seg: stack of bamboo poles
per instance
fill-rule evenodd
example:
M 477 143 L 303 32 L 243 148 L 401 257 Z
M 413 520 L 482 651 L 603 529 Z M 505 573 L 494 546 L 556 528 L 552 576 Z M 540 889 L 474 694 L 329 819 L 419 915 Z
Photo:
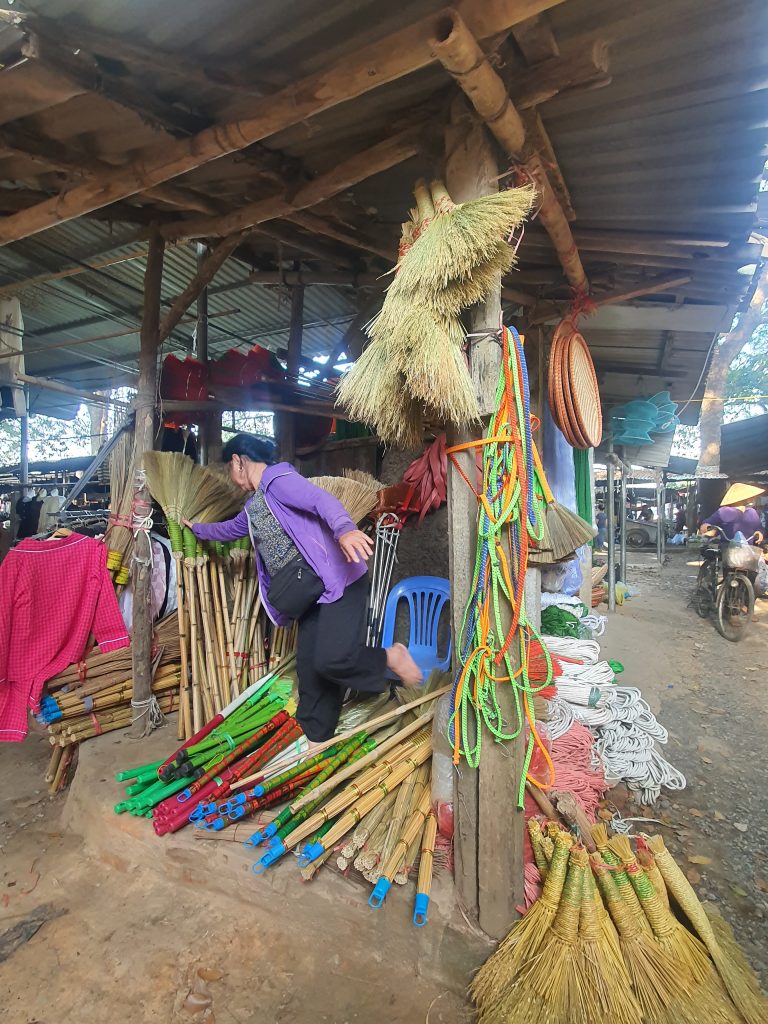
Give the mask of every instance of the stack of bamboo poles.
M 128 727 L 131 723 L 132 671 L 130 648 L 103 653 L 95 649 L 82 663 L 69 667 L 47 683 L 48 694 L 42 699 L 39 720 L 48 726 L 49 739 L 53 749 L 45 777 L 53 793 L 64 787 L 77 744 L 106 732 Z M 177 711 L 180 680 L 179 661 L 179 640 L 174 616 L 169 616 L 157 624 L 155 635 L 157 661 L 152 688 L 162 713 Z
M 253 549 L 248 538 L 228 544 L 199 542 L 186 527 L 182 533 L 183 555 L 178 595 L 180 602 L 178 615 L 182 663 L 181 713 L 179 719 L 179 739 L 188 738 L 268 670 L 290 656 L 296 645 L 296 624 L 283 628 L 272 625 L 262 605 Z M 189 682 L 184 672 L 189 666 Z
M 551 1024 L 582 1024 L 607 1019 L 628 1024 L 713 1024 L 756 1024 L 765 1020 L 768 1007 L 740 953 L 718 936 L 689 884 L 659 839 L 652 839 L 650 849 L 640 842 L 641 863 L 627 837 L 617 836 L 609 841 L 604 825 L 593 826 L 592 836 L 597 848 L 592 855 L 551 822 L 544 833 L 537 819 L 530 819 L 529 830 L 534 856 L 544 877 L 543 893 L 477 974 L 470 989 L 482 1024 L 515 1024 L 541 1018 Z

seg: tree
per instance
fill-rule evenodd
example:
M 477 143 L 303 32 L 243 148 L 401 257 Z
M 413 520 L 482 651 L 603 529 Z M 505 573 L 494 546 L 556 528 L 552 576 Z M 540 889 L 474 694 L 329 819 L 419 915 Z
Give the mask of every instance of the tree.
M 755 275 L 756 284 L 749 304 L 730 331 L 720 338 L 714 350 L 707 378 L 701 411 L 700 424 L 701 451 L 696 476 L 708 478 L 719 477 L 721 431 L 723 423 L 729 373 L 747 344 L 752 343 L 758 328 L 768 323 L 765 307 L 768 296 L 768 261 L 763 261 L 758 265 Z
M 64 457 L 90 454 L 90 436 L 91 432 L 90 419 L 84 406 L 81 406 L 75 418 L 70 421 L 39 415 L 32 415 L 29 419 L 29 461 L 42 460 L 53 460 Z M 20 461 L 20 438 L 21 428 L 19 419 L 0 420 L 0 465 L 15 465 Z

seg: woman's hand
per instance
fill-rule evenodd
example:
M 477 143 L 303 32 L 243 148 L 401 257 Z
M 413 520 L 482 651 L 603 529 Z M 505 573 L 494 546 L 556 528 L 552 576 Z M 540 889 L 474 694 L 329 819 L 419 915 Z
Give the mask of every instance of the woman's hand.
M 194 525 L 194 523 L 187 519 L 183 518 L 182 520 L 182 524 L 186 527 L 190 529 L 192 529 Z
M 339 544 L 347 562 L 359 563 L 361 560 L 366 561 L 370 558 L 373 552 L 373 543 L 369 537 L 363 532 L 359 530 L 352 530 L 342 535 L 339 540 Z

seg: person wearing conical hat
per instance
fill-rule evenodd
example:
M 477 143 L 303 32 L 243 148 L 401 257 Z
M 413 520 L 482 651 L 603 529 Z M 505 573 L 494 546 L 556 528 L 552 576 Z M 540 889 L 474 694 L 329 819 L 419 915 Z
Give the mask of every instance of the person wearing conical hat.
M 758 545 L 762 544 L 764 536 L 759 515 L 753 507 L 747 505 L 748 501 L 764 493 L 764 488 L 746 484 L 737 483 L 730 486 L 722 500 L 720 508 L 702 523 L 699 532 L 703 535 L 723 537 L 716 528 L 723 531 L 726 540 L 733 540 L 739 531 L 749 541 Z

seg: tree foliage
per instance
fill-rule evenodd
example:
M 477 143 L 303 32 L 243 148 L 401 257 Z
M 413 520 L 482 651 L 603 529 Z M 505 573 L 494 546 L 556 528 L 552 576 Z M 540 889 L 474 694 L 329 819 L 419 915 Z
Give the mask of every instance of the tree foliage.
M 32 415 L 29 419 L 29 462 L 40 460 L 53 460 L 57 458 L 90 454 L 90 438 L 91 430 L 90 419 L 84 406 L 81 406 L 74 420 L 68 421 L 40 415 Z M 0 421 L 0 465 L 13 465 L 19 463 L 21 427 L 19 419 L 8 419 Z

